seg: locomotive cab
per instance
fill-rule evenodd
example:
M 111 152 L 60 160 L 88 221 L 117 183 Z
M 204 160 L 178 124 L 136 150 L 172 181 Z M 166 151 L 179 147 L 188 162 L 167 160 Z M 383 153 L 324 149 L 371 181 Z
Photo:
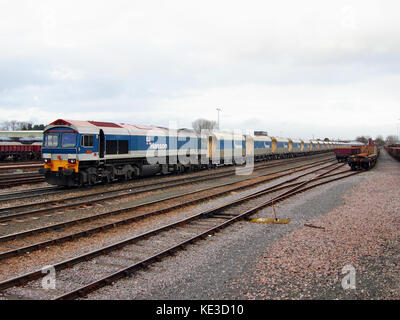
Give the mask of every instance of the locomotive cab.
M 99 133 L 95 131 L 85 132 L 80 132 L 69 122 L 62 120 L 57 120 L 45 128 L 43 137 L 42 156 L 44 163 L 44 167 L 38 171 L 44 174 L 47 182 L 56 185 L 72 186 L 76 185 L 80 178 L 81 161 L 84 166 L 94 163 L 98 160 L 98 147 Z
M 41 172 L 45 174 L 47 181 L 52 184 L 59 184 L 59 180 L 78 172 L 79 162 L 77 158 L 77 146 L 78 134 L 74 129 L 67 127 L 61 127 L 57 126 L 45 130 L 42 148 L 42 157 L 44 162 L 44 166 Z

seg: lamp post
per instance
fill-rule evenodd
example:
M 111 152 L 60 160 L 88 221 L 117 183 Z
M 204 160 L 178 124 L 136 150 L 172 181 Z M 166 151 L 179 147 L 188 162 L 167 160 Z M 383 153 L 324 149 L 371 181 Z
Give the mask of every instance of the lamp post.
M 220 130 L 220 112 L 223 110 L 220 108 L 216 108 L 216 109 L 218 113 L 218 130 Z
M 397 141 L 399 144 L 400 140 L 399 123 L 397 123 Z M 400 117 L 399 119 L 396 120 L 400 121 Z

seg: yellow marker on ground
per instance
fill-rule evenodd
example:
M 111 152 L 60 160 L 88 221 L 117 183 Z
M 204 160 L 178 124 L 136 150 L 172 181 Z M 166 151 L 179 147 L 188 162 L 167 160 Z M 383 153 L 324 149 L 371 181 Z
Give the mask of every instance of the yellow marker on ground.
M 255 223 L 264 223 L 281 224 L 287 224 L 292 220 L 288 219 L 283 219 L 265 218 L 255 218 L 250 221 L 250 222 Z
M 255 218 L 251 220 L 250 221 L 250 222 L 255 223 L 264 223 L 281 224 L 287 224 L 292 220 L 288 219 L 278 219 L 275 210 L 273 203 L 272 205 L 274 216 L 276 218 Z

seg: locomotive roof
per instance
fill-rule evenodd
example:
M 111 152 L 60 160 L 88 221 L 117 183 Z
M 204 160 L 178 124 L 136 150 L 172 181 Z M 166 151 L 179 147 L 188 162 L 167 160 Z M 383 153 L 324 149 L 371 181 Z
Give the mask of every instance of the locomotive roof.
M 62 127 L 66 126 L 70 127 L 80 133 L 85 133 L 98 134 L 101 128 L 105 134 L 119 134 L 123 135 L 130 134 L 145 134 L 149 131 L 156 131 L 151 134 L 168 134 L 168 128 L 163 127 L 151 126 L 138 125 L 119 123 L 106 122 L 92 121 L 70 120 L 62 119 L 58 119 L 50 124 L 44 129 L 48 130 L 55 127 Z M 177 129 L 178 133 L 193 134 L 195 133 L 192 130 L 184 128 L 182 129 Z

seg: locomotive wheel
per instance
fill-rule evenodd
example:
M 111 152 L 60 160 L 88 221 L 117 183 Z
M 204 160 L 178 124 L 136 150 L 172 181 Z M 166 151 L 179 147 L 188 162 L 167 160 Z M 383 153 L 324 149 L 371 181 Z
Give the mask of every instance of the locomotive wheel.
M 105 175 L 107 176 L 103 177 L 103 182 L 107 184 L 109 184 L 111 181 L 111 179 L 109 175 Z
M 93 174 L 88 174 L 88 184 L 90 185 L 94 185 L 96 182 L 96 176 Z
M 126 180 L 131 180 L 133 177 L 133 172 L 130 170 L 128 170 L 125 177 Z

